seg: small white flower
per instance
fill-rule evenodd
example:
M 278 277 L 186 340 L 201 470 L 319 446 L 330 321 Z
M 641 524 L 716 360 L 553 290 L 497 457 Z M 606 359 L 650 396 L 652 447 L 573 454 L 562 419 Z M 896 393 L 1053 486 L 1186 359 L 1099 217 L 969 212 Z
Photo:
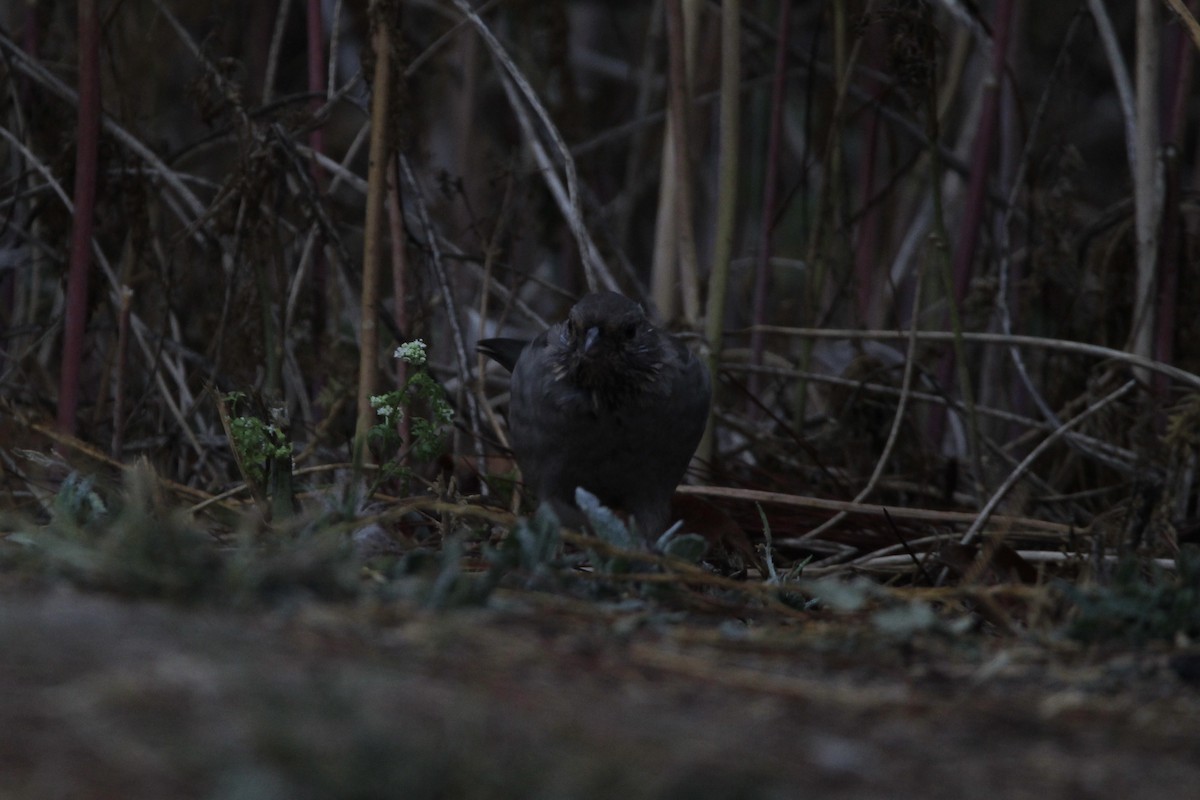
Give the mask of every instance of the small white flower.
M 421 338 L 416 340 L 402 344 L 394 351 L 394 357 L 413 365 L 420 366 L 425 364 L 427 360 L 426 351 L 426 344 Z

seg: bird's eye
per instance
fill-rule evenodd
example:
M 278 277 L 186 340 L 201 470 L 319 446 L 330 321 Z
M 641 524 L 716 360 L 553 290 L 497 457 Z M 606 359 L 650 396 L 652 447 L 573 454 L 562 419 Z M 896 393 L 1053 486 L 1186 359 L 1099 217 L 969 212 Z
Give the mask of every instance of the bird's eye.
M 637 333 L 637 325 L 634 323 L 630 323 L 623 326 L 622 333 L 625 339 L 633 339 Z
M 565 329 L 566 334 L 569 339 L 574 339 L 576 332 L 576 327 L 573 319 L 568 318 L 566 322 Z

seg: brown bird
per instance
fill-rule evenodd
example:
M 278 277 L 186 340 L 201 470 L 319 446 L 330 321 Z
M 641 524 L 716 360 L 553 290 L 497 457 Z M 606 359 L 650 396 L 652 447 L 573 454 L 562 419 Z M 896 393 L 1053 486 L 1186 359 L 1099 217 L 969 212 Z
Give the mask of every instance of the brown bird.
M 583 521 L 575 503 L 575 489 L 580 486 L 595 495 L 604 505 L 631 514 L 642 537 L 658 536 L 668 524 L 671 496 L 682 478 L 705 428 L 711 395 L 710 379 L 705 365 L 677 338 L 654 327 L 639 304 L 613 291 L 588 294 L 572 308 L 566 320 L 553 325 L 530 342 L 503 338 L 481 340 L 477 349 L 512 372 L 508 420 L 512 447 L 525 482 L 542 500 L 552 504 L 564 524 L 577 525 Z

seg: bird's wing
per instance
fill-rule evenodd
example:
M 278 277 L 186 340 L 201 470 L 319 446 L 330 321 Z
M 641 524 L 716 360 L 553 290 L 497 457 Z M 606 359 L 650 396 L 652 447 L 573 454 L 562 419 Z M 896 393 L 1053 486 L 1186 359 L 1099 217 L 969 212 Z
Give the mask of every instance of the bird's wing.
M 509 338 L 490 338 L 481 340 L 477 343 L 476 348 L 480 353 L 493 360 L 511 373 L 520 355 L 529 344 L 528 340 Z

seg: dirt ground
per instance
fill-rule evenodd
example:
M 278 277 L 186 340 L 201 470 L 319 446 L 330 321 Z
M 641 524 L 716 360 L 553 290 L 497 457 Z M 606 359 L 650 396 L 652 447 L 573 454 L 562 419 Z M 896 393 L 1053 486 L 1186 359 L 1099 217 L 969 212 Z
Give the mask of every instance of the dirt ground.
M 806 619 L 712 623 L 645 605 L 598 606 L 549 596 L 500 593 L 488 609 L 431 613 L 398 607 L 308 603 L 264 613 L 192 610 L 61 589 L 7 588 L 0 598 L 0 797 L 10 800 L 61 798 L 775 798 L 992 797 L 1137 798 L 1200 797 L 1200 658 L 1185 649 L 1100 652 L 1065 643 L 929 634 L 897 642 L 851 616 L 815 615 Z

